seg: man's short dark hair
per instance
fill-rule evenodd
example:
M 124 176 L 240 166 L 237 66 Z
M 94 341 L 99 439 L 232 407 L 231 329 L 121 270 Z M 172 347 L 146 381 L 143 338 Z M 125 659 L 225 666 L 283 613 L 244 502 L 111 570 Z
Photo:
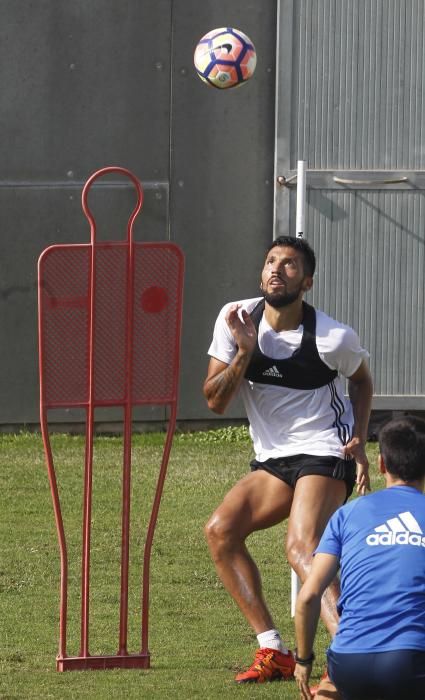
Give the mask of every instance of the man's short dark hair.
M 315 271 L 316 263 L 315 255 L 313 250 L 307 241 L 303 238 L 298 238 L 290 236 L 280 236 L 274 240 L 266 250 L 267 255 L 273 247 L 280 246 L 290 247 L 300 252 L 303 256 L 304 265 L 303 266 L 305 275 L 313 276 Z
M 379 432 L 379 441 L 380 451 L 387 469 L 390 474 L 397 477 L 406 482 L 421 480 L 425 477 L 425 421 L 419 417 L 406 415 L 406 416 L 391 420 L 383 426 Z

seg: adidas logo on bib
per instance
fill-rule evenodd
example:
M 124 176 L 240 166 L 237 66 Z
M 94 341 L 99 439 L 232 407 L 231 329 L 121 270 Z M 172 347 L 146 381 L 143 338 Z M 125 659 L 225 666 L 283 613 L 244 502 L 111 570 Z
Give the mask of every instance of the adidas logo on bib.
M 371 546 L 384 545 L 409 545 L 425 547 L 425 537 L 417 521 L 411 513 L 408 511 L 398 515 L 397 517 L 391 518 L 382 525 L 376 527 L 374 533 L 370 534 L 366 539 L 366 543 Z
M 275 365 L 273 365 L 273 366 L 267 369 L 263 372 L 263 376 L 266 376 L 278 378 L 283 378 L 283 375 L 280 373 Z

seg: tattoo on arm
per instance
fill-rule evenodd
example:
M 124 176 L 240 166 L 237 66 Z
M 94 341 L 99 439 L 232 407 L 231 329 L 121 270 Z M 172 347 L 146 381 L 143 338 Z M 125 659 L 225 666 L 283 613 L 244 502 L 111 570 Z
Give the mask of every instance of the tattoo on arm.
M 245 356 L 236 356 L 230 365 L 226 367 L 220 372 L 213 376 L 205 382 L 204 391 L 211 408 L 213 403 L 218 408 L 224 409 L 235 394 L 244 376 L 245 370 L 249 362 L 249 357 Z
M 209 397 L 213 395 L 218 399 L 225 399 L 232 395 L 239 383 L 239 377 L 236 375 L 233 367 L 229 365 L 229 366 L 208 381 L 208 391 Z

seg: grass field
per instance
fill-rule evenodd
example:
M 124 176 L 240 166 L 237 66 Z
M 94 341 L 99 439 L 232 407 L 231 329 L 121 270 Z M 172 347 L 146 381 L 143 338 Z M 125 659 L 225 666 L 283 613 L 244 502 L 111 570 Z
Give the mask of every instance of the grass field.
M 2 506 L 0 579 L 1 621 L 0 650 L 0 699 L 5 700 L 45 698 L 65 699 L 146 698 L 273 698 L 294 699 L 298 697 L 294 682 L 267 684 L 263 686 L 237 686 L 233 680 L 234 672 L 250 663 L 257 641 L 218 580 L 208 554 L 202 530 L 207 517 L 231 485 L 246 472 L 252 449 L 244 429 L 228 428 L 213 432 L 177 435 L 173 445 L 152 552 L 150 634 L 151 669 L 144 671 L 91 671 L 59 673 L 54 669 L 58 643 L 59 579 L 59 553 L 41 437 L 36 434 L 5 435 L 0 437 Z M 121 441 L 117 437 L 99 437 L 95 442 L 91 599 L 91 653 L 115 653 L 118 642 Z M 84 442 L 81 437 L 57 435 L 51 439 L 60 489 L 70 561 L 70 606 L 68 654 L 78 654 L 80 579 L 82 475 Z M 133 438 L 132 521 L 129 615 L 129 652 L 139 651 L 141 556 L 146 518 L 162 451 L 163 435 L 149 434 Z M 290 571 L 283 555 L 284 525 L 251 536 L 250 548 L 262 571 L 265 594 L 277 624 L 288 643 L 294 645 L 293 621 L 290 616 Z M 316 679 L 321 673 L 328 636 L 321 626 L 316 645 L 317 663 L 313 672 Z M 376 472 L 377 444 L 368 445 L 375 490 L 383 486 Z

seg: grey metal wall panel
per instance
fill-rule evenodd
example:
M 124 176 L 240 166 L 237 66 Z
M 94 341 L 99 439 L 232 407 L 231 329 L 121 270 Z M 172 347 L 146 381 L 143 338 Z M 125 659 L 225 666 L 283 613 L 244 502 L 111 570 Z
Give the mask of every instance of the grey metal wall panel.
M 0 181 L 84 179 L 94 170 L 106 164 L 123 164 L 136 171 L 142 180 L 168 180 L 170 73 L 171 0 L 88 0 L 39 0 L 35 3 L 27 1 L 2 0 L 0 7 L 0 84 L 2 88 L 2 105 L 0 115 L 0 131 L 4 140 L 0 170 Z
M 88 226 L 80 205 L 81 189 L 88 175 L 104 165 L 123 165 L 140 177 L 145 189 L 145 206 L 134 227 L 137 240 L 171 239 L 180 244 L 186 254 L 186 287 L 184 311 L 180 420 L 212 419 L 201 393 L 208 360 L 207 351 L 216 314 L 224 301 L 257 293 L 261 253 L 272 234 L 273 208 L 274 115 L 276 0 L 240 0 L 230 3 L 220 0 L 60 0 L 0 0 L 0 61 L 2 158 L 0 162 L 0 322 L 3 336 L 0 345 L 1 424 L 38 423 L 37 331 L 36 320 L 36 262 L 41 251 L 49 244 L 88 241 Z M 238 90 L 221 93 L 202 84 L 193 70 L 193 50 L 198 39 L 207 31 L 222 24 L 239 27 L 252 37 L 259 53 L 255 79 Z M 96 185 L 89 197 L 102 240 L 120 238 L 134 194 L 113 177 L 114 184 Z M 59 422 L 82 421 L 83 415 L 64 411 L 53 416 Z M 140 421 L 164 418 L 164 409 L 140 415 Z M 235 405 L 232 416 L 243 416 L 242 408 Z
M 38 2 L 3 0 L 0 4 L 0 82 L 2 94 L 0 110 L 0 131 L 2 142 L 0 169 L 0 320 L 2 336 L 0 347 L 1 424 L 38 423 L 37 297 L 36 290 L 37 260 L 43 248 L 52 243 L 86 242 L 90 230 L 81 209 L 81 191 L 86 178 L 95 170 L 106 165 L 122 165 L 132 170 L 142 180 L 145 190 L 144 209 L 135 226 L 135 237 L 141 240 L 163 240 L 169 237 L 169 197 L 171 20 L 172 0 L 123 1 L 109 0 L 42 0 Z M 116 177 L 95 185 L 90 195 L 90 204 L 97 221 L 100 239 L 118 239 L 124 237 L 126 221 L 134 203 L 133 188 L 123 186 L 123 180 Z M 164 416 L 164 409 L 156 409 L 148 414 L 155 419 Z M 64 421 L 79 419 L 64 412 L 57 420 Z
M 425 152 L 423 148 L 423 108 L 425 93 L 424 46 L 425 4 L 416 0 L 282 0 L 279 4 L 279 35 L 276 140 L 276 174 L 288 178 L 296 172 L 297 159 L 307 161 L 308 202 L 305 235 L 316 247 L 319 259 L 318 274 L 312 296 L 313 301 L 329 313 L 354 326 L 370 352 L 375 385 L 375 408 L 425 409 L 424 346 L 425 243 L 424 232 L 424 184 Z M 277 188 L 275 200 L 275 232 L 295 231 L 295 190 Z M 406 183 L 385 184 L 379 180 L 399 180 L 403 175 Z M 288 42 L 288 25 L 292 31 Z
M 420 169 L 425 167 L 423 108 L 425 97 L 425 77 L 423 67 L 425 19 L 425 5 L 422 0 L 298 0 L 294 4 L 293 27 L 293 86 L 291 156 L 292 168 L 299 158 L 307 160 L 310 168 L 337 169 Z
M 356 328 L 364 344 L 371 352 L 370 361 L 377 395 L 425 396 L 425 369 L 423 361 L 423 349 L 425 345 L 425 230 L 419 223 L 424 217 L 424 202 L 421 193 L 327 193 L 325 207 L 323 193 L 310 189 L 308 200 L 309 239 L 317 252 L 318 268 L 310 300 L 331 314 Z M 346 217 L 332 218 L 332 209 L 336 212 L 344 212 Z M 353 226 L 347 227 L 347 218 L 353 222 Z M 381 216 L 384 208 L 388 216 Z
M 221 306 L 228 301 L 257 295 L 263 251 L 272 237 L 273 204 L 274 118 L 276 7 L 275 1 L 237 0 L 231 3 L 223 1 L 177 0 L 174 5 L 173 140 L 170 219 L 172 238 L 184 248 L 187 263 L 182 364 L 182 389 L 179 416 L 185 419 L 211 419 L 215 417 L 208 409 L 202 395 L 202 385 L 208 362 L 207 352 L 211 339 L 215 319 Z M 210 88 L 193 76 L 193 49 L 200 37 L 208 30 L 222 25 L 238 27 L 248 34 L 256 46 L 258 61 L 255 75 L 249 83 L 235 90 L 221 91 Z M 234 403 L 225 417 L 245 415 L 240 405 Z

